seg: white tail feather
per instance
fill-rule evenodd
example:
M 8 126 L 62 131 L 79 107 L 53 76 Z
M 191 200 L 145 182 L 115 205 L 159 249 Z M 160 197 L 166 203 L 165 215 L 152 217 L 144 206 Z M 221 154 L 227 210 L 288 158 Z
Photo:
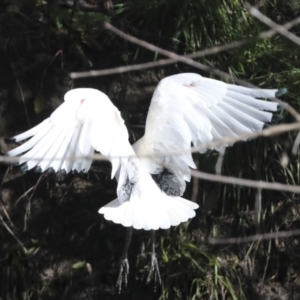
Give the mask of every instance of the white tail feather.
M 151 177 L 137 161 L 133 163 L 128 165 L 132 168 L 130 170 L 127 166 L 127 172 L 133 173 L 137 181 L 134 185 L 129 200 L 122 202 L 118 199 L 112 201 L 100 209 L 99 212 L 104 215 L 105 219 L 113 221 L 113 222 L 127 227 L 131 226 L 136 229 L 153 230 L 170 228 L 170 226 L 176 226 L 195 216 L 195 210 L 199 206 L 195 203 L 179 197 L 168 196 L 162 191 L 158 187 Z M 125 174 L 124 173 L 121 169 L 121 174 Z
M 135 229 L 154 230 L 160 229 L 167 229 L 172 226 L 176 226 L 183 222 L 185 222 L 195 216 L 195 211 L 193 211 L 199 207 L 195 203 L 179 197 L 174 197 L 168 196 L 162 192 L 161 193 L 160 197 L 149 201 L 143 201 L 146 199 L 141 199 L 141 195 L 138 199 L 133 197 L 128 201 L 121 203 L 116 199 L 106 205 L 99 210 L 99 213 L 103 214 L 105 219 L 110 220 L 117 224 L 120 224 L 126 227 L 132 227 Z

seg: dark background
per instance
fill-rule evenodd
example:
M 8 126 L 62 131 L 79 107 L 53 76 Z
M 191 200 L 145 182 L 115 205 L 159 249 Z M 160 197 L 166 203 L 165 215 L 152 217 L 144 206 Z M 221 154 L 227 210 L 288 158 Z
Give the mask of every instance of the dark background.
M 215 246 L 208 244 L 207 237 L 233 237 L 295 229 L 299 229 L 299 195 L 290 193 L 264 190 L 261 194 L 262 206 L 258 219 L 254 206 L 257 190 L 248 188 L 194 180 L 188 186 L 185 197 L 196 201 L 200 206 L 194 219 L 189 223 L 157 233 L 157 252 L 163 283 L 155 293 L 153 282 L 146 286 L 150 260 L 149 232 L 135 230 L 129 254 L 130 268 L 129 284 L 119 296 L 115 286 L 125 237 L 125 228 L 104 220 L 97 212 L 99 208 L 116 197 L 116 183 L 110 180 L 110 164 L 105 162 L 94 162 L 89 174 L 42 174 L 31 171 L 24 173 L 17 167 L 0 164 L 0 300 L 17 299 L 170 299 L 300 299 L 300 272 L 299 237 L 293 237 L 240 244 Z M 106 76 L 72 80 L 69 72 L 103 69 L 162 59 L 159 55 L 131 44 L 104 29 L 102 21 L 108 21 L 121 30 L 178 54 L 184 54 L 254 36 L 267 28 L 249 15 L 240 0 L 201 0 L 181 1 L 177 0 L 85 1 L 74 1 L 4 0 L 0 4 L 0 144 L 2 154 L 16 145 L 6 143 L 3 138 L 25 131 L 47 117 L 63 100 L 64 92 L 75 87 L 93 87 L 105 92 L 120 110 L 128 128 L 131 142 L 142 136 L 151 95 L 159 80 L 168 75 L 188 71 L 211 77 L 212 75 L 179 63 L 164 67 Z M 299 47 L 282 36 L 272 38 L 199 59 L 200 62 L 237 76 L 261 87 L 287 87 L 290 92 L 282 98 L 299 111 Z M 246 143 L 239 143 L 226 151 L 221 174 L 244 178 L 299 185 L 300 171 L 298 156 L 292 156 L 291 149 L 296 133 L 292 132 L 269 138 L 262 138 Z M 298 16 L 300 7 L 297 1 L 291 0 L 251 1 L 270 18 L 281 25 Z M 213 173 L 218 154 L 213 151 L 203 155 L 194 155 L 200 170 Z M 282 123 L 294 122 L 293 118 L 281 110 Z M 299 35 L 300 28 L 296 26 L 290 31 Z

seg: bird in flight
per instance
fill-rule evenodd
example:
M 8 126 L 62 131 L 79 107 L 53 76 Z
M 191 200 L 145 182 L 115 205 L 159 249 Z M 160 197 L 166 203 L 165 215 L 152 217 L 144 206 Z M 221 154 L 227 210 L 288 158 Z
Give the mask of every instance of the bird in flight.
M 99 213 L 104 215 L 104 218 L 127 227 L 126 242 L 121 261 L 117 285 L 120 292 L 124 280 L 126 286 L 129 269 L 127 254 L 133 229 L 152 230 L 152 247 L 150 271 L 147 281 L 148 283 L 153 275 L 156 281 L 161 281 L 155 250 L 155 229 L 167 229 L 193 218 L 198 207 L 196 203 L 182 198 L 187 182 L 191 180 L 190 168 L 196 168 L 191 152 L 191 144 L 196 147 L 227 137 L 233 137 L 244 133 L 262 130 L 265 123 L 272 120 L 272 112 L 277 111 L 278 103 L 261 99 L 264 98 L 275 98 L 285 93 L 287 89 L 255 89 L 229 84 L 192 73 L 184 73 L 167 77 L 160 81 L 154 92 L 147 117 L 144 136 L 131 146 L 128 140 L 128 132 L 120 113 L 107 96 L 98 90 L 90 88 L 79 88 L 68 91 L 64 97 L 64 102 L 53 112 L 51 116 L 35 127 L 11 139 L 16 142 L 29 139 L 16 148 L 8 152 L 8 156 L 19 156 L 18 163 L 23 164 L 27 170 L 35 168 L 42 172 L 46 170 L 88 172 L 92 163 L 94 151 L 98 151 L 112 163 L 111 178 L 115 177 L 117 181 L 117 198 L 100 209 Z M 202 149 L 202 153 L 208 149 Z

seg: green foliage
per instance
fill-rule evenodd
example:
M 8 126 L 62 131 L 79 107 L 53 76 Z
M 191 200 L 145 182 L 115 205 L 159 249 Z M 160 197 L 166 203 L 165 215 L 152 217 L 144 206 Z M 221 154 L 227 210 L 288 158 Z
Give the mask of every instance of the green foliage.
M 71 28 L 79 33 L 83 34 L 89 29 L 100 24 L 105 21 L 109 21 L 109 18 L 103 14 L 98 12 L 84 12 L 75 10 L 75 11 L 65 9 L 57 6 L 53 6 L 51 13 L 51 17 L 52 21 L 58 29 L 63 29 L 61 28 L 65 27 L 69 28 L 71 24 Z
M 158 260 L 159 258 L 162 281 L 161 289 L 157 296 L 157 299 L 165 300 L 166 299 L 246 299 L 243 291 L 242 282 L 243 275 L 241 271 L 242 260 L 235 255 L 229 256 L 225 259 L 223 255 L 224 249 L 218 253 L 214 247 L 209 247 L 204 243 L 199 240 L 200 235 L 191 229 L 192 225 L 184 224 L 176 228 L 171 230 L 166 234 L 164 233 L 157 242 Z M 150 268 L 145 267 L 146 260 L 142 259 L 144 256 L 144 248 L 141 255 L 138 260 L 138 265 L 140 268 L 141 277 L 147 277 Z
M 80 261 L 75 263 L 72 265 L 73 270 L 74 269 L 78 269 L 82 268 L 86 266 L 86 262 L 84 261 Z
M 133 0 L 116 5 L 116 12 L 119 17 L 126 20 L 124 25 L 126 28 L 142 38 L 164 48 L 180 53 L 187 53 L 220 43 L 230 42 L 234 39 L 244 37 L 252 24 L 251 19 L 243 12 L 243 1 L 236 0 L 232 1 L 227 0 L 201 1 L 196 0 L 183 2 L 178 0 L 173 1 L 167 0 L 162 1 L 154 0 Z M 131 24 L 135 24 L 132 29 Z

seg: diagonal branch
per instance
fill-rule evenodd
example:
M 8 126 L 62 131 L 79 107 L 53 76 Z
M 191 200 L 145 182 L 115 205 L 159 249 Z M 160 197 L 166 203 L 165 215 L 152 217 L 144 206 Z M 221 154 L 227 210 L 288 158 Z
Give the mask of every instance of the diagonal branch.
M 94 70 L 82 72 L 73 72 L 69 74 L 71 78 L 75 79 L 79 78 L 99 76 L 109 75 L 119 73 L 129 72 L 134 71 L 138 71 L 149 68 L 160 67 L 167 65 L 173 64 L 178 62 L 178 59 L 162 59 L 152 62 L 137 64 L 126 66 L 117 67 L 103 70 Z M 250 43 L 264 39 L 270 38 L 276 34 L 278 30 L 272 29 L 271 30 L 265 31 L 258 34 L 257 36 L 249 38 L 218 46 L 217 46 L 192 53 L 185 56 L 185 57 L 190 58 L 197 58 L 215 54 L 242 46 Z M 293 20 L 284 24 L 281 27 L 287 30 L 300 23 L 300 17 L 298 17 Z
M 118 29 L 109 23 L 104 21 L 104 27 L 122 38 L 127 40 L 132 43 L 136 44 L 149 50 L 171 58 L 189 65 L 207 72 L 209 72 L 227 80 L 231 80 L 241 85 L 252 88 L 257 88 L 257 87 L 243 80 L 239 79 L 232 75 L 217 69 L 208 66 L 201 63 L 195 61 L 187 57 L 182 56 L 170 51 L 163 49 L 145 41 L 141 40 L 126 33 Z M 300 114 L 292 107 L 288 105 L 282 101 L 276 98 L 272 99 L 278 103 L 293 115 L 296 120 L 300 121 Z
M 263 240 L 267 240 L 281 238 L 286 238 L 288 237 L 300 235 L 300 229 L 296 229 L 294 230 L 284 231 L 267 233 L 261 234 L 257 234 L 249 236 L 244 237 L 228 238 L 208 238 L 208 243 L 211 244 L 231 244 L 244 243 Z
M 259 20 L 263 23 L 270 27 L 277 32 L 286 38 L 290 40 L 296 44 L 300 46 L 300 38 L 294 34 L 288 31 L 285 27 L 280 25 L 276 23 L 266 16 L 260 12 L 257 8 L 253 7 L 250 7 L 248 3 L 248 9 L 250 14 Z

